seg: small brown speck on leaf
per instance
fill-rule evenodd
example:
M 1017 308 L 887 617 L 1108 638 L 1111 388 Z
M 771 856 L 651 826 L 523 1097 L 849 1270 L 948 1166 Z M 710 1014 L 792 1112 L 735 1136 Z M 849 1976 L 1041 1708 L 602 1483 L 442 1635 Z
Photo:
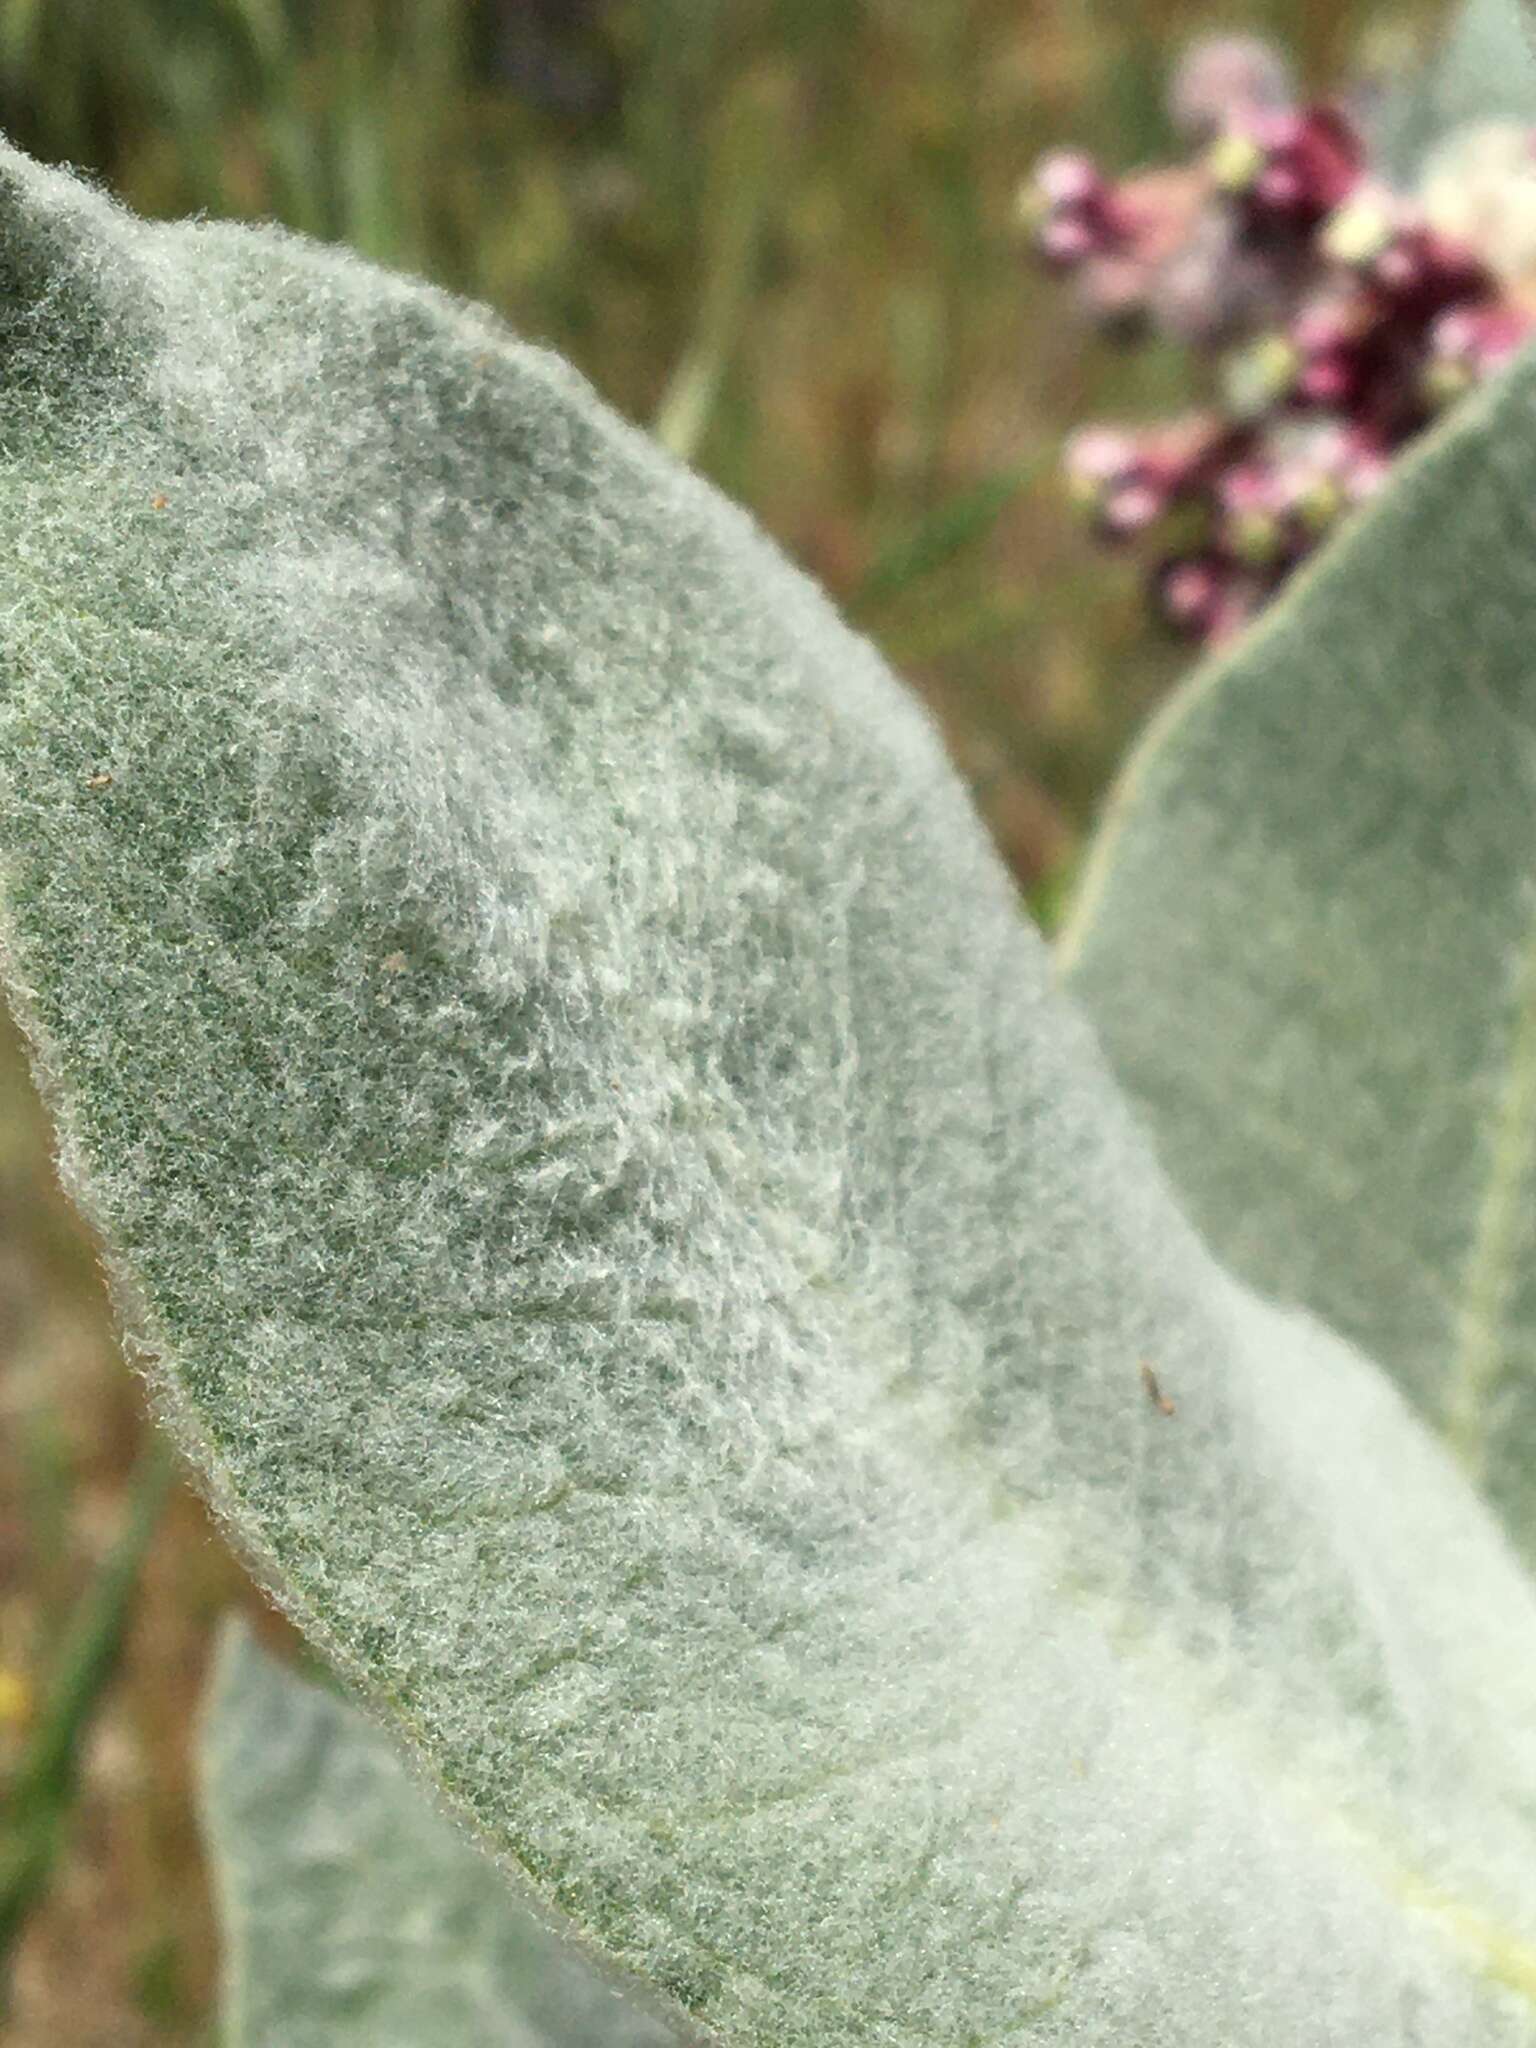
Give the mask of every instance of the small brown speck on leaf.
M 86 777 L 84 786 L 89 790 L 102 790 L 111 786 L 113 782 L 113 775 L 107 771 L 97 771 Z
M 1148 1361 L 1142 1360 L 1140 1364 L 1140 1377 L 1148 1398 L 1159 1413 L 1166 1417 L 1172 1417 L 1176 1412 L 1175 1403 L 1162 1391 L 1156 1372 Z

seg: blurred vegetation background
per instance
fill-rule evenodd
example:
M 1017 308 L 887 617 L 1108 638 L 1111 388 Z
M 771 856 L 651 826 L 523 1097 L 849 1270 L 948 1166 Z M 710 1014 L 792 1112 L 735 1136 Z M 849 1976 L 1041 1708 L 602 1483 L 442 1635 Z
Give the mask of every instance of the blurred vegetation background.
M 1080 327 L 1067 294 L 1033 272 L 1017 242 L 1013 194 L 1042 148 L 1070 139 L 1124 168 L 1167 150 L 1161 87 L 1182 43 L 1209 29 L 1264 29 L 1324 91 L 1433 25 L 1428 0 L 601 0 L 0 0 L 0 127 L 29 152 L 86 169 L 146 214 L 272 218 L 495 304 L 521 332 L 568 354 L 606 396 L 745 502 L 927 696 L 1021 884 L 1049 920 L 1100 792 L 1132 733 L 1187 658 L 1148 628 L 1133 573 L 1107 563 L 1066 515 L 1053 464 L 1063 432 L 1083 419 L 1169 411 L 1189 371 L 1172 350 L 1119 355 Z M 0 1038 L 0 2039 L 18 2048 L 118 2048 L 213 2041 L 216 1944 L 199 1851 L 190 1752 L 210 1626 L 230 1603 L 265 1612 L 223 1539 L 153 1446 L 138 1384 L 114 1346 L 91 1245 L 54 1188 L 45 1126 L 10 1032 Z

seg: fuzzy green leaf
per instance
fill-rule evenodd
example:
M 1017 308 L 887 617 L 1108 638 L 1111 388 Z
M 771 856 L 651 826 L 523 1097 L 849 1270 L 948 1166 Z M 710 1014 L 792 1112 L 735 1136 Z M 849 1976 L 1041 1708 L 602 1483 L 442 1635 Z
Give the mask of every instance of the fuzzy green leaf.
M 1536 20 L 1530 0 L 1465 0 L 1457 10 L 1431 80 L 1431 97 L 1437 128 L 1442 134 L 1461 124 L 1493 119 L 1536 122 Z
M 135 224 L 59 175 L 0 158 L 0 254 L 8 338 L 0 396 L 0 852 L 8 977 L 57 1115 L 66 1174 L 100 1231 L 127 1316 L 216 1497 L 291 1609 L 408 1738 L 457 1809 L 600 1945 L 738 2048 L 1003 2048 L 1087 2042 L 1187 2048 L 1497 2048 L 1536 2041 L 1536 1599 L 1472 1494 L 1373 1367 L 1323 1331 L 1233 1288 L 1181 1218 L 922 715 L 818 594 L 733 510 L 484 313 L 271 232 Z
M 206 1713 L 202 1750 L 203 1808 L 222 1928 L 224 1991 L 221 2033 L 228 2048 L 624 2048 L 668 2048 L 679 2036 L 621 2000 L 604 1978 L 515 1900 L 506 1875 L 436 1807 L 376 1728 L 348 1703 L 303 1681 L 260 1650 L 243 1624 L 230 1624 L 221 1641 Z
M 1536 812 L 1536 517 L 1536 359 L 1528 359 L 1405 467 L 1382 501 L 1231 657 L 1204 670 L 1174 698 L 1121 782 L 1063 949 L 1118 1074 L 1144 1111 L 1171 1174 L 1219 1252 L 1257 1287 L 1314 1310 L 1382 1360 L 1493 1498 L 1528 1557 L 1536 1556 L 1536 930 L 1531 848 Z
M 1416 77 L 1392 90 L 1372 125 L 1376 159 L 1402 179 L 1412 179 L 1432 150 L 1448 136 L 1471 124 L 1493 122 L 1536 124 L 1536 18 L 1528 0 L 1465 0 L 1452 11 L 1438 44 Z

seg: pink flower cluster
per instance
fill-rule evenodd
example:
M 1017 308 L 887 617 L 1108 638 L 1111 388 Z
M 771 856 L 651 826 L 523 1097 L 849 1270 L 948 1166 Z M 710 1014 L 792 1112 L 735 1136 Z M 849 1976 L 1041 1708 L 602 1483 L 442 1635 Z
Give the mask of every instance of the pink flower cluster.
M 1195 147 L 1189 163 L 1111 179 L 1087 153 L 1058 149 L 1040 161 L 1023 197 L 1034 246 L 1045 265 L 1076 280 L 1082 301 L 1099 324 L 1125 337 L 1153 330 L 1190 345 L 1214 362 L 1212 402 L 1189 416 L 1143 428 L 1088 427 L 1071 438 L 1065 462 L 1071 485 L 1106 541 L 1146 539 L 1155 556 L 1150 585 L 1159 614 L 1175 630 L 1209 646 L 1239 631 L 1340 518 L 1378 488 L 1398 451 L 1448 405 L 1505 363 L 1536 329 L 1533 300 L 1470 238 L 1445 232 L 1420 200 L 1373 176 L 1360 123 L 1342 106 L 1297 103 L 1279 57 L 1258 40 L 1227 37 L 1190 53 L 1169 96 L 1174 117 Z M 1536 180 L 1536 138 L 1518 138 L 1518 170 Z

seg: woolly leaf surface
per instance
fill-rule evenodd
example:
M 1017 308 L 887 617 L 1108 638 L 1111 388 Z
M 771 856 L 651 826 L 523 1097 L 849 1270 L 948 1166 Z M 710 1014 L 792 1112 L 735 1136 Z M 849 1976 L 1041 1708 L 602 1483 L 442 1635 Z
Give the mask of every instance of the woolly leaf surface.
M 615 1990 L 513 1897 L 506 1875 L 432 1801 L 379 1731 L 356 1708 L 300 1678 L 260 1649 L 243 1625 L 230 1624 L 222 1639 L 206 1709 L 201 1755 L 206 1840 L 220 1907 L 224 1982 L 222 2036 L 228 2048 L 522 2048 L 675 2048 L 677 2035 L 622 2003 Z
M 1229 1263 L 1264 1291 L 1307 1306 L 1373 1352 L 1494 1499 L 1528 1558 L 1536 1551 L 1536 940 L 1532 827 L 1536 817 L 1536 528 L 1529 487 L 1536 461 L 1536 361 L 1526 360 L 1405 469 L 1379 506 L 1230 658 L 1204 670 L 1176 697 L 1122 780 L 1064 946 L 1071 979 L 1196 1218 Z
M 1371 123 L 1376 160 L 1396 178 L 1411 179 L 1429 153 L 1447 136 L 1471 124 L 1493 122 L 1536 123 L 1536 16 L 1527 0 L 1463 0 L 1449 12 L 1441 34 L 1427 61 L 1412 79 L 1390 88 Z
M 1373 1367 L 1307 1320 L 1274 1312 L 1227 1283 L 1179 1214 L 918 709 L 745 520 L 485 314 L 279 234 L 142 224 L 11 155 L 0 162 L 0 248 L 28 252 L 0 406 L 0 850 L 9 980 L 56 1108 L 68 1174 L 102 1234 L 128 1315 L 218 1500 L 290 1604 L 541 1897 L 735 2048 L 969 2048 L 1134 2040 L 1144 2048 L 1530 2043 L 1536 2036 L 1536 1603 L 1475 1499 Z

